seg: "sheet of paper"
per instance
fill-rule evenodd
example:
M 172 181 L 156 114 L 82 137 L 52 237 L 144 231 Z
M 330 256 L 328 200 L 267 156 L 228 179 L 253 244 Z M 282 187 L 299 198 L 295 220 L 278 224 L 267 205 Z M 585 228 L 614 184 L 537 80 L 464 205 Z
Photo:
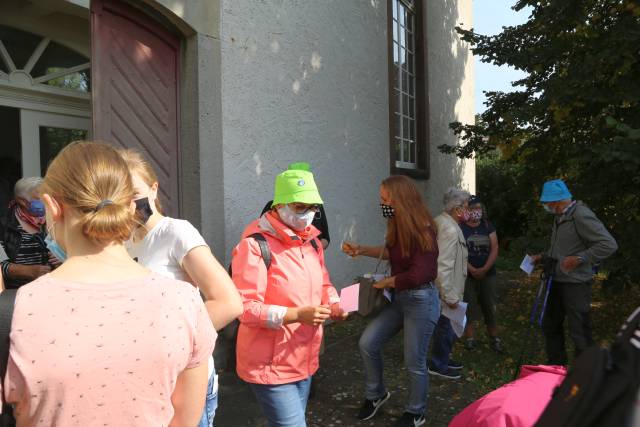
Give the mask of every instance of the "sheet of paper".
M 529 275 L 531 275 L 531 274 L 535 268 L 535 263 L 533 262 L 533 258 L 526 254 L 520 266 L 521 271 L 522 270 Z
M 353 312 L 358 310 L 359 300 L 359 288 L 360 284 L 358 283 L 346 287 L 341 290 L 340 295 L 340 306 L 344 312 Z
M 464 302 L 460 302 L 455 309 L 450 308 L 448 305 L 443 303 L 442 314 L 446 317 L 450 319 L 452 327 L 455 333 L 458 337 L 462 337 L 467 321 L 466 312 L 468 304 Z

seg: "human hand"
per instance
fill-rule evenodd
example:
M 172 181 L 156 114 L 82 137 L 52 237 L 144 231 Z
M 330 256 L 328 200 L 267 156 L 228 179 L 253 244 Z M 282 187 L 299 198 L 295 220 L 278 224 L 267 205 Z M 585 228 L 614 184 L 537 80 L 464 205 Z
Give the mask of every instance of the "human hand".
M 530 256 L 531 260 L 534 264 L 538 264 L 541 261 L 543 256 L 540 254 L 535 254 L 537 255 L 532 255 Z
M 457 309 L 459 305 L 459 303 L 457 302 L 452 304 L 448 303 L 446 304 L 452 309 Z
M 297 313 L 298 321 L 301 323 L 312 326 L 317 326 L 322 324 L 329 318 L 331 314 L 331 310 L 326 306 L 305 306 L 297 309 Z
M 50 252 L 48 254 L 48 263 L 54 268 L 55 268 L 59 267 L 62 263 L 61 261 Z
M 472 275 L 475 279 L 480 280 L 484 278 L 486 276 L 487 270 L 483 268 L 476 268 L 472 274 Z
M 396 286 L 391 278 L 386 278 L 374 283 L 372 286 L 377 289 L 393 288 Z
M 330 308 L 331 312 L 330 317 L 333 320 L 338 321 L 345 320 L 348 316 L 348 312 L 346 312 L 341 308 L 339 303 L 333 303 L 335 304 L 331 304 Z
M 356 257 L 361 254 L 359 253 L 360 247 L 360 246 L 354 242 L 350 242 L 346 241 L 344 243 L 343 241 L 341 248 L 343 252 L 352 257 Z
M 31 280 L 34 280 L 50 272 L 52 268 L 48 265 L 25 265 L 24 267 L 26 268 Z
M 581 258 L 577 256 L 566 256 L 562 261 L 560 267 L 563 272 L 567 272 L 567 273 L 572 271 L 579 266 L 582 262 Z

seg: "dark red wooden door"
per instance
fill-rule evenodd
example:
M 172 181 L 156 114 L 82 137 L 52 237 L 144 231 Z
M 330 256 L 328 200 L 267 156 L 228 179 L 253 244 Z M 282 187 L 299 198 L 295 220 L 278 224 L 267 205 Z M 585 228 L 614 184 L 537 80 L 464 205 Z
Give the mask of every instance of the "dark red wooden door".
M 124 147 L 135 148 L 143 152 L 153 165 L 160 182 L 160 196 L 167 215 L 178 215 L 180 206 L 179 165 L 178 63 L 180 51 L 180 40 L 161 25 L 134 8 L 116 0 L 92 0 L 91 5 L 93 128 L 94 139 L 112 142 Z

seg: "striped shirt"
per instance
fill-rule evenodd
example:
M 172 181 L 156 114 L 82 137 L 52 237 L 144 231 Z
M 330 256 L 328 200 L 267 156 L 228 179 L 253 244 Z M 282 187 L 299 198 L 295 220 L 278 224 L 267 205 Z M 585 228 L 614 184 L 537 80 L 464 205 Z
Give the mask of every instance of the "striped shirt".
M 45 234 L 41 232 L 33 234 L 26 231 L 18 221 L 17 228 L 20 233 L 20 243 L 17 254 L 14 259 L 8 259 L 1 262 L 2 273 L 5 283 L 5 287 L 9 289 L 13 288 L 17 288 L 29 282 L 31 280 L 23 279 L 16 279 L 9 277 L 9 263 L 25 265 L 46 265 L 48 262 L 48 251 L 44 240 Z

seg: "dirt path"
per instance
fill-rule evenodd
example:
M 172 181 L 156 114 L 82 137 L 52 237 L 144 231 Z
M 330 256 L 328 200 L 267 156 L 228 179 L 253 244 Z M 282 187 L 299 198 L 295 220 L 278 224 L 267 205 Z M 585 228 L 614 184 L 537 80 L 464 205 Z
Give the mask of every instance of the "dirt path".
M 528 279 L 520 272 L 501 272 L 498 276 L 498 319 L 506 352 L 500 355 L 489 349 L 483 328 L 478 328 L 479 347 L 473 351 L 464 350 L 461 342 L 455 345 L 454 358 L 464 363 L 463 379 L 454 381 L 431 377 L 426 425 L 432 427 L 447 426 L 454 415 L 487 392 L 512 380 L 523 344 L 526 339 L 530 312 L 538 281 L 535 277 Z M 308 402 L 307 425 L 321 427 L 364 426 L 390 426 L 402 413 L 407 394 L 407 378 L 403 363 L 401 334 L 397 335 L 385 348 L 385 380 L 391 396 L 382 413 L 369 422 L 360 422 L 355 418 L 364 396 L 363 366 L 356 344 L 367 322 L 361 318 L 356 317 L 346 322 L 329 325 L 326 329 L 326 350 L 321 359 L 321 368 L 314 380 L 316 384 L 316 397 Z M 221 373 L 220 405 L 216 418 L 216 427 L 265 426 L 260 411 L 249 388 L 238 381 L 234 374 Z M 596 342 L 610 341 L 624 320 L 640 302 L 640 285 L 625 293 L 603 292 L 599 284 L 593 287 L 592 315 Z M 529 353 L 525 362 L 535 364 L 545 361 L 541 335 L 538 330 L 530 335 Z

